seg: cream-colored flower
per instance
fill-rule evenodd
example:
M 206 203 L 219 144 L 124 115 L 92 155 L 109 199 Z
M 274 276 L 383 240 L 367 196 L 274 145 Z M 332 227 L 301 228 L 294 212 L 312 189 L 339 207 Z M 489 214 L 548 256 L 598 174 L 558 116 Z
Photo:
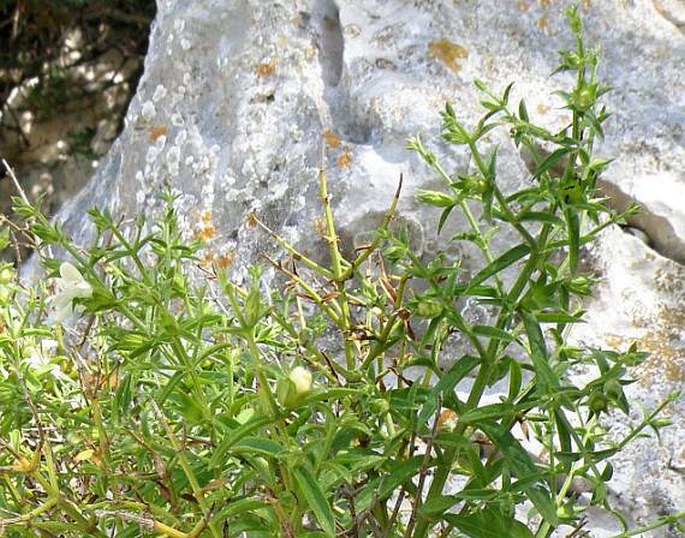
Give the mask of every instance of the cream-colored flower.
M 58 364 L 52 361 L 55 355 L 58 342 L 52 339 L 41 339 L 26 346 L 24 350 L 25 356 L 25 364 L 37 373 L 42 374 L 49 372 L 56 378 L 68 379 L 68 377 L 63 373 Z
M 57 278 L 56 281 L 59 291 L 54 297 L 53 302 L 55 309 L 54 321 L 60 322 L 74 314 L 82 312 L 82 307 L 74 308 L 73 301 L 77 298 L 90 298 L 93 293 L 92 287 L 84 278 L 74 265 L 68 262 L 63 262 L 60 267 L 60 274 L 61 278 Z
M 312 375 L 310 371 L 305 368 L 301 366 L 297 366 L 291 371 L 289 375 L 289 379 L 294 383 L 297 394 L 303 394 L 309 391 L 311 387 L 312 383 Z

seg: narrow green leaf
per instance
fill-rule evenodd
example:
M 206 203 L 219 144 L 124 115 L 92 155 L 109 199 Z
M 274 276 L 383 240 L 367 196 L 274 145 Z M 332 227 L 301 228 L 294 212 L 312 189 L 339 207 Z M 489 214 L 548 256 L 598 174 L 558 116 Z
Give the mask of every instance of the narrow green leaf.
M 569 422 L 564 413 L 557 408 L 556 407 L 553 411 L 554 420 L 556 424 L 558 434 L 559 444 L 561 451 L 571 452 L 572 448 L 572 443 L 571 439 L 573 431 L 573 427 Z
M 424 458 L 422 455 L 413 457 L 398 463 L 394 461 L 392 470 L 389 475 L 384 476 L 381 480 L 377 496 L 380 499 L 384 499 L 397 489 L 401 485 L 411 480 L 420 468 Z
M 461 501 L 461 499 L 454 495 L 441 495 L 426 501 L 420 506 L 420 515 L 435 516 L 439 516 L 450 509 Z
M 9 230 L 8 228 L 4 228 L 0 233 L 0 250 L 4 250 L 9 244 L 10 242 Z
M 489 500 L 493 500 L 502 495 L 500 491 L 494 489 L 484 488 L 466 488 L 458 493 L 455 497 L 464 500 L 476 500 L 480 501 Z
M 514 83 L 515 82 L 512 82 L 507 85 L 503 94 L 502 101 L 506 104 L 508 103 L 511 91 L 513 87 Z
M 534 173 L 534 177 L 540 177 L 540 176 L 554 167 L 559 163 L 570 153 L 570 149 L 563 147 L 554 151 L 549 155 L 538 165 L 537 165 Z
M 475 334 L 480 336 L 484 336 L 490 338 L 505 341 L 512 341 L 515 339 L 513 335 L 508 332 L 503 330 L 496 327 L 484 325 L 475 325 L 472 329 Z
M 30 218 L 37 217 L 40 213 L 39 203 L 36 208 L 30 204 L 25 203 L 21 197 L 17 196 L 11 196 L 12 208 L 13 212 L 18 216 L 24 218 Z
M 462 295 L 474 296 L 479 297 L 490 299 L 500 299 L 501 297 L 500 293 L 495 287 L 491 286 L 479 286 L 471 287 L 471 286 L 461 292 Z M 484 304 L 485 300 L 481 299 L 480 303 Z
M 361 472 L 373 467 L 377 467 L 384 463 L 389 458 L 373 453 L 372 451 L 365 449 L 350 449 L 349 451 L 341 452 L 335 456 L 331 462 L 339 464 L 352 471 L 357 472 Z
M 550 366 L 545 341 L 539 323 L 535 315 L 528 311 L 521 309 L 519 313 L 523 321 L 528 338 L 530 350 L 530 356 L 537 375 L 539 389 L 543 394 L 548 392 L 550 389 L 558 387 L 558 381 Z
M 488 89 L 486 84 L 483 80 L 479 79 L 475 79 L 473 82 L 477 89 L 481 91 L 486 92 Z
M 439 191 L 435 191 L 420 189 L 417 192 L 417 198 L 419 202 L 428 204 L 437 207 L 448 208 L 454 206 L 456 202 L 453 196 Z
M 215 450 L 210 461 L 210 467 L 216 466 L 219 462 L 224 460 L 227 456 L 228 450 L 239 441 L 253 432 L 263 427 L 272 422 L 272 419 L 264 416 L 257 416 L 239 427 L 232 431 L 230 436 L 226 436 Z
M 124 377 L 117 388 L 114 399 L 113 411 L 117 421 L 119 417 L 126 416 L 126 413 L 130 412 L 130 406 L 132 398 L 131 385 L 131 381 L 132 373 L 128 372 Z
M 522 523 L 512 518 L 505 516 L 493 507 L 488 507 L 481 511 L 465 515 L 457 514 L 446 514 L 442 517 L 449 523 L 471 538 L 534 538 L 532 531 Z
M 317 481 L 310 471 L 305 466 L 298 466 L 293 472 L 298 485 L 311 509 L 326 535 L 335 538 L 336 534 L 334 516 L 330 505 L 328 502 Z
M 307 393 L 306 397 L 302 399 L 302 404 L 309 404 L 322 401 L 341 399 L 345 397 L 358 394 L 358 390 L 341 387 L 334 387 L 332 388 L 322 387 Z
M 478 425 L 497 448 L 506 462 L 507 466 L 522 483 L 522 489 L 544 519 L 553 526 L 559 523 L 555 504 L 550 494 L 540 483 L 543 479 L 542 474 L 538 471 L 529 454 L 510 432 L 495 422 L 484 421 Z
M 234 444 L 233 451 L 243 453 L 256 453 L 265 456 L 277 457 L 283 454 L 285 450 L 280 444 L 265 438 L 251 436 L 242 439 Z
M 518 110 L 520 119 L 524 121 L 524 122 L 528 122 L 529 120 L 529 116 L 526 107 L 525 102 L 523 99 L 519 102 L 519 106 Z
M 459 422 L 469 425 L 476 425 L 483 421 L 505 417 L 509 418 L 514 416 L 515 412 L 514 406 L 508 402 L 492 404 L 470 410 L 459 417 Z
M 572 206 L 566 206 L 564 210 L 564 214 L 567 225 L 567 232 L 569 243 L 569 268 L 572 274 L 576 274 L 578 267 L 580 243 L 580 220 L 576 209 Z
M 486 124 L 480 125 L 476 133 L 476 139 L 480 139 L 482 137 L 490 131 L 500 126 L 496 123 L 488 123 L 490 124 Z
M 514 401 L 518 396 L 521 389 L 522 383 L 522 369 L 519 363 L 515 360 L 511 360 L 509 366 L 509 400 Z
M 590 122 L 593 131 L 595 135 L 599 140 L 603 140 L 605 136 L 603 129 L 601 125 L 601 121 L 593 114 L 586 114 L 586 119 Z
M 255 512 L 269 507 L 268 501 L 255 500 L 251 498 L 243 498 L 241 499 L 233 499 L 224 505 L 223 509 L 216 514 L 215 519 L 220 522 L 230 517 L 238 515 L 247 512 Z
M 519 222 L 534 221 L 552 224 L 558 226 L 563 226 L 564 222 L 562 219 L 555 215 L 548 213 L 544 212 L 530 211 L 524 211 L 516 215 L 516 217 Z
M 490 152 L 488 156 L 488 167 L 487 180 L 490 185 L 495 181 L 497 168 L 497 153 L 500 145 L 495 145 Z
M 475 275 L 471 280 L 469 284 L 469 288 L 470 290 L 482 283 L 492 276 L 498 274 L 507 267 L 513 264 L 530 253 L 530 247 L 525 244 L 519 244 L 506 252 L 501 256 L 496 259 Z
M 31 225 L 31 232 L 42 240 L 48 243 L 59 243 L 61 236 L 56 227 L 52 225 L 46 225 L 38 223 Z
M 575 314 L 572 314 L 564 312 L 553 312 L 536 312 L 535 316 L 539 323 L 561 323 L 565 324 L 570 323 L 576 323 L 580 321 L 582 317 L 583 311 Z
M 452 366 L 441 378 L 435 386 L 431 389 L 421 410 L 417 419 L 419 424 L 424 424 L 436 411 L 439 395 L 453 392 L 456 384 L 472 371 L 480 362 L 478 358 L 467 355 L 456 361 Z
M 452 205 L 452 206 L 445 208 L 442 212 L 439 219 L 437 233 L 440 234 L 445 223 L 448 217 L 456 205 Z

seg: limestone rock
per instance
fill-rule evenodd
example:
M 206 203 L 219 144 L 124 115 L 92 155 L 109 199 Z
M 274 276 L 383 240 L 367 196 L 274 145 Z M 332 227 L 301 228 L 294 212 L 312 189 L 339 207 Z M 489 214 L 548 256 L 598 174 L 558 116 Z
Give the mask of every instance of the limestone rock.
M 685 267 L 654 252 L 639 239 L 614 228 L 604 233 L 592 248 L 596 263 L 604 279 L 595 298 L 588 304 L 587 323 L 573 328 L 572 339 L 589 346 L 625 351 L 634 341 L 639 350 L 650 352 L 650 357 L 630 373 L 636 384 L 626 387 L 626 394 L 634 407 L 630 419 L 617 413 L 605 421 L 610 427 L 610 437 L 625 433 L 627 420 L 636 425 L 643 417 L 641 410 L 653 410 L 670 391 L 682 390 L 685 378 Z M 685 398 L 681 398 L 670 406 L 669 416 L 675 425 L 662 431 L 662 441 L 658 445 L 653 438 L 637 440 L 612 460 L 617 472 L 609 485 L 618 498 L 618 506 L 640 523 L 661 514 L 676 512 L 685 506 L 685 431 L 682 426 L 685 409 Z M 652 536 L 678 537 L 679 533 L 663 529 Z
M 233 256 L 236 275 L 272 243 L 245 222 L 250 212 L 255 210 L 267 224 L 315 255 L 320 246 L 313 221 L 319 214 L 317 171 L 321 149 L 325 145 L 331 195 L 345 238 L 363 237 L 389 204 L 402 172 L 406 181 L 399 213 L 417 226 L 427 255 L 436 248 L 435 214 L 414 202 L 416 188 L 430 188 L 441 184 L 416 156 L 404 150 L 405 139 L 419 132 L 428 144 L 436 137 L 439 125 L 438 111 L 449 98 L 460 116 L 472 122 L 480 112 L 473 80 L 479 78 L 498 90 L 514 80 L 514 101 L 525 96 L 531 116 L 549 126 L 560 125 L 560 103 L 550 92 L 571 81 L 547 76 L 557 64 L 556 50 L 572 45 L 561 10 L 571 2 L 396 0 L 294 0 L 267 2 L 241 0 L 160 1 L 144 75 L 128 113 L 127 127 L 90 184 L 62 212 L 66 227 L 82 240 L 86 238 L 85 212 L 93 204 L 130 215 L 155 213 L 164 184 L 182 193 L 177 205 L 189 237 L 202 232 L 203 223 L 210 219 L 217 235 L 206 234 L 208 256 Z M 665 258 L 635 238 L 614 230 L 596 246 L 595 257 L 606 278 L 590 307 L 589 322 L 577 338 L 621 347 L 635 337 L 655 353 L 640 373 L 634 398 L 652 404 L 685 379 L 684 269 L 673 260 L 684 260 L 685 212 L 685 161 L 682 63 L 685 50 L 681 10 L 676 2 L 638 0 L 583 1 L 588 43 L 600 42 L 604 51 L 602 75 L 615 89 L 606 99 L 612 113 L 600 153 L 617 159 L 603 178 L 629 197 L 637 197 L 655 217 L 665 219 L 676 239 L 663 242 L 658 229 L 643 230 Z M 666 464 L 683 460 L 683 401 L 672 411 L 677 426 L 668 430 L 656 454 L 639 444 L 618 469 L 616 483 L 635 521 L 643 523 L 685 504 L 683 476 Z M 526 169 L 514 148 L 502 138 L 499 179 L 505 189 L 527 179 Z M 467 161 L 463 151 L 436 145 L 436 150 L 451 171 Z M 469 265 L 468 251 L 452 253 Z

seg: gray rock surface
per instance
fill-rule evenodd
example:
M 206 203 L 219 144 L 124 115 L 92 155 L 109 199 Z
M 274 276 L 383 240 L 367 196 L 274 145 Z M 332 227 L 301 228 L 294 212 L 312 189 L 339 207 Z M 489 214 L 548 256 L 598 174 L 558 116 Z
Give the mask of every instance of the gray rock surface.
M 479 78 L 498 90 L 514 80 L 514 100 L 524 97 L 534 118 L 549 126 L 560 125 L 559 103 L 550 93 L 569 81 L 563 77 L 548 78 L 557 61 L 556 50 L 571 45 L 562 11 L 569 2 L 533 1 L 284 0 L 269 2 L 242 0 L 160 0 L 144 76 L 128 113 L 127 126 L 92 181 L 61 213 L 67 228 L 84 240 L 86 210 L 94 204 L 128 216 L 153 212 L 160 206 L 159 192 L 167 183 L 182 194 L 177 204 L 187 233 L 207 238 L 206 256 L 231 258 L 237 274 L 272 242 L 245 224 L 250 211 L 256 211 L 267 224 L 315 255 L 320 246 L 313 222 L 319 213 L 317 177 L 321 147 L 326 146 L 330 193 L 347 242 L 368 233 L 391 200 L 401 172 L 406 181 L 399 213 L 416 225 L 421 244 L 427 255 L 436 248 L 435 214 L 417 206 L 414 191 L 440 184 L 417 157 L 403 149 L 405 139 L 420 132 L 424 141 L 434 140 L 440 126 L 437 112 L 448 98 L 462 117 L 472 121 L 480 112 L 473 80 Z M 613 116 L 606 126 L 607 137 L 599 153 L 617 158 L 604 177 L 627 197 L 636 197 L 672 234 L 666 241 L 660 228 L 642 230 L 658 253 L 636 238 L 611 229 L 592 250 L 595 262 L 606 278 L 589 307 L 589 324 L 573 334 L 579 340 L 623 349 L 636 337 L 654 356 L 639 372 L 632 397 L 651 406 L 685 381 L 685 273 L 676 260 L 685 260 L 685 181 L 684 110 L 685 6 L 677 1 L 607 0 L 583 2 L 588 42 L 600 42 L 604 51 L 602 75 L 615 89 L 606 99 Z M 685 506 L 684 455 L 685 437 L 683 400 L 671 409 L 676 426 L 665 432 L 660 447 L 645 440 L 621 458 L 612 486 L 637 524 Z M 505 187 L 526 180 L 525 166 L 510 143 L 502 144 L 500 179 Z M 449 170 L 465 162 L 465 153 L 436 146 Z M 610 527 L 597 520 L 596 536 L 609 536 Z M 652 536 L 669 536 L 664 529 Z

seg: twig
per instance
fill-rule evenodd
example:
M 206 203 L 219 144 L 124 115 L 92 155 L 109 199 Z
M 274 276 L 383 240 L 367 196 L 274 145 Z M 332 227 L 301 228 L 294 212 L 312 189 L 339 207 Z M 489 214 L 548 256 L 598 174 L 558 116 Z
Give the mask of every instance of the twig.
M 410 538 L 414 529 L 417 515 L 422 503 L 423 490 L 433 447 L 434 440 L 435 440 L 440 423 L 439 417 L 437 415 L 433 424 L 431 433 L 426 442 L 424 457 L 419 470 L 419 478 L 417 486 L 416 500 L 414 504 L 410 518 L 406 528 L 405 537 Z M 439 396 L 437 400 L 437 408 L 439 411 L 442 407 L 442 398 Z
M 391 530 L 398 516 L 403 502 L 406 495 L 406 491 L 403 487 L 399 493 L 393 511 L 389 520 L 388 528 L 387 528 L 383 538 L 387 538 L 390 536 Z M 411 438 L 409 445 L 409 450 L 408 457 L 411 458 L 414 454 L 416 446 L 415 444 L 416 440 L 416 432 L 413 432 Z
M 21 197 L 25 204 L 30 205 L 29 200 L 25 192 L 19 182 L 13 170 L 9 164 L 8 164 L 7 160 L 3 158 L 2 163 L 13 182 L 15 187 L 19 193 L 20 197 Z

